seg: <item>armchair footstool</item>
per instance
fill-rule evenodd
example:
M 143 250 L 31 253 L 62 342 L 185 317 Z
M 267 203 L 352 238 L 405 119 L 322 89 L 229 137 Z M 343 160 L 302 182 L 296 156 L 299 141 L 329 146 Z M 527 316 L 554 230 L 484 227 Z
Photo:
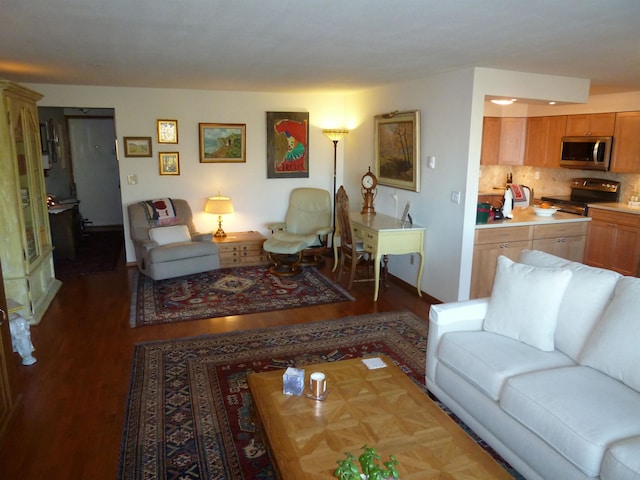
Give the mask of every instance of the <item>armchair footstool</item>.
M 284 276 L 292 276 L 300 273 L 303 260 L 303 251 L 306 246 L 306 242 L 302 241 L 286 241 L 273 238 L 264 241 L 263 248 L 274 265 L 270 267 L 269 271 L 275 275 Z

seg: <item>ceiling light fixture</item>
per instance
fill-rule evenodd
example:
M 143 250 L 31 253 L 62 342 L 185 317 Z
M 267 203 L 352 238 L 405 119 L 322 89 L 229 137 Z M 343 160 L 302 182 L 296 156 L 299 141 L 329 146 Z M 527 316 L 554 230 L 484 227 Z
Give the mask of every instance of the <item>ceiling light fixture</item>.
M 492 99 L 491 102 L 498 105 L 510 105 L 516 101 L 516 99 Z

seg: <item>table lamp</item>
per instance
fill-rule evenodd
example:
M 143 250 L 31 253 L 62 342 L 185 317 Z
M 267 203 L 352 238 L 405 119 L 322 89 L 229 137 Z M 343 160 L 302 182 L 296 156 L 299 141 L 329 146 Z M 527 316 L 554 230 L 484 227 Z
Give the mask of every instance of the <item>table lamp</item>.
M 231 199 L 228 197 L 224 197 L 219 194 L 218 196 L 208 198 L 205 208 L 205 213 L 218 214 L 218 230 L 214 234 L 215 237 L 224 237 L 227 235 L 222 228 L 222 215 L 233 213 L 233 207 Z

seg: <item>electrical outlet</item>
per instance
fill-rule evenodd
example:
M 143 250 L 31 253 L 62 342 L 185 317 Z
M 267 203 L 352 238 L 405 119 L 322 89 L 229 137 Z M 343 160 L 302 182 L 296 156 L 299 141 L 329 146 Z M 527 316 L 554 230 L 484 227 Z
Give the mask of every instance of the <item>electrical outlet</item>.
M 133 174 L 131 175 L 127 175 L 127 181 L 128 185 L 137 185 L 138 183 L 137 175 Z
M 534 175 L 535 180 L 539 180 L 540 178 L 540 172 L 538 171 L 536 171 Z
M 451 202 L 455 203 L 460 204 L 461 200 L 461 192 L 459 191 L 452 191 L 451 194 Z

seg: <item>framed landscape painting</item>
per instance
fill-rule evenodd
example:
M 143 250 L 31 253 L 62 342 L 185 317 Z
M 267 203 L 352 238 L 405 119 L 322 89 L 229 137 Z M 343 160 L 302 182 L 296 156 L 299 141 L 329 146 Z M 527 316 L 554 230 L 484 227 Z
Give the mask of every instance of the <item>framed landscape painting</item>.
M 309 133 L 308 129 L 309 117 L 309 112 L 267 112 L 267 178 L 309 178 Z
M 396 112 L 374 116 L 375 158 L 375 172 L 379 184 L 419 192 L 420 188 L 420 111 Z
M 200 156 L 200 163 L 237 163 L 246 162 L 246 124 L 199 123 L 199 130 Z
M 124 137 L 124 148 L 126 157 L 152 157 L 152 148 L 151 137 Z

